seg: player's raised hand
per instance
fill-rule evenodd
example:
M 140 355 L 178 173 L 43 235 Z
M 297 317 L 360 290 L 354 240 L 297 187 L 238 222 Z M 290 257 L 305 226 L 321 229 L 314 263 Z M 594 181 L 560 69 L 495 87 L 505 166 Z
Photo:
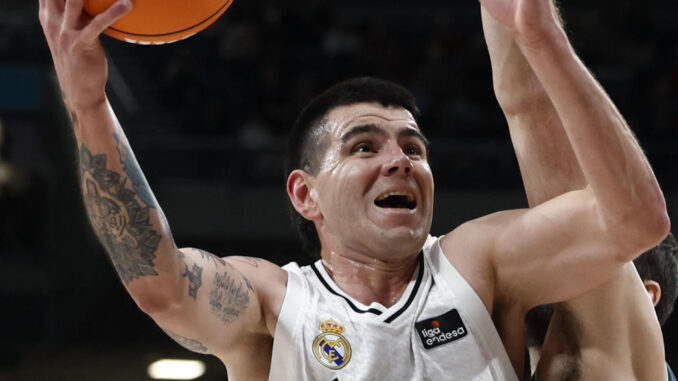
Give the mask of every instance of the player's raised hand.
M 479 0 L 481 4 L 489 14 L 513 32 L 517 43 L 529 46 L 537 46 L 551 36 L 562 31 L 556 9 L 552 0 Z
M 72 112 L 105 101 L 105 86 L 108 74 L 106 60 L 104 52 L 99 41 L 99 35 L 110 25 L 129 11 L 132 6 L 131 0 L 119 0 L 104 12 L 91 19 L 82 13 L 84 0 L 39 0 L 39 17 L 53 60 L 58 79 L 63 92 L 66 105 Z

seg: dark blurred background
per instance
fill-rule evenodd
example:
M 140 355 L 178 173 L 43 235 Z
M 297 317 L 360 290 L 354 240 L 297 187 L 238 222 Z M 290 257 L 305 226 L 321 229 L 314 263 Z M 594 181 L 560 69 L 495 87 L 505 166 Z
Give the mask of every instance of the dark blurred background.
M 500 209 L 526 206 L 518 171 L 503 117 L 492 93 L 489 60 L 483 40 L 478 1 L 420 1 L 236 0 L 226 14 L 208 29 L 187 40 L 164 46 L 138 46 L 103 37 L 110 64 L 109 94 L 130 141 L 180 245 L 200 247 L 221 255 L 246 253 L 283 264 L 291 260 L 309 264 L 288 222 L 282 159 L 286 134 L 300 108 L 315 94 L 339 80 L 360 75 L 373 75 L 401 82 L 416 94 L 424 115 L 420 126 L 434 143 L 431 156 L 437 188 L 433 234 L 442 234 L 463 221 Z M 202 380 L 225 380 L 223 365 L 213 358 L 191 354 L 170 340 L 132 303 L 86 222 L 76 177 L 75 145 L 60 98 L 34 0 L 3 0 L 0 4 L 0 348 L 0 380 L 148 380 L 144 370 L 148 363 L 163 356 L 205 359 L 209 368 Z M 671 216 L 678 216 L 678 178 L 669 166 L 677 162 L 678 120 L 678 2 L 665 0 L 594 1 L 571 0 L 562 5 L 573 45 L 610 94 L 638 136 L 665 191 Z M 665 327 L 667 356 L 674 369 L 678 367 L 678 318 L 674 316 Z

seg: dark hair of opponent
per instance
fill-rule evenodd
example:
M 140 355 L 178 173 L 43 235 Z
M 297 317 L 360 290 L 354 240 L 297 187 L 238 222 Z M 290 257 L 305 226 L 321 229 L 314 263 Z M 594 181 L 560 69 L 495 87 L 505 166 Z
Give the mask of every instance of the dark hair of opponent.
M 675 301 L 678 296 L 678 243 L 673 235 L 670 233 L 662 242 L 634 260 L 634 264 L 642 280 L 652 280 L 657 282 L 661 288 L 661 297 L 655 308 L 659 322 L 663 325 L 673 311 Z

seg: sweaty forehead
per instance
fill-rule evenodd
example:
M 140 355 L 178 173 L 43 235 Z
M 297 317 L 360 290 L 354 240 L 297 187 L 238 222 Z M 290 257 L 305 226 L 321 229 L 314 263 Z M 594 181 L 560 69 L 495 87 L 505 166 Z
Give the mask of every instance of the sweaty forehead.
M 359 103 L 349 105 L 339 106 L 331 110 L 326 116 L 327 126 L 333 137 L 340 137 L 346 130 L 358 125 L 374 124 L 386 128 L 391 127 L 399 129 L 406 128 L 412 128 L 420 130 L 413 116 L 407 109 L 397 106 L 384 106 L 378 103 Z

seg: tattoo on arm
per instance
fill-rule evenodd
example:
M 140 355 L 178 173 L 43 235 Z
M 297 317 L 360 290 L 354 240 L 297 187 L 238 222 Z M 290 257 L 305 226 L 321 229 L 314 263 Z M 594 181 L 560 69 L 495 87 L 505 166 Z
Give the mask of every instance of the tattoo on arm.
M 155 209 L 160 209 L 155 198 L 143 175 L 142 171 L 129 147 L 121 137 L 119 134 L 115 133 L 113 136 L 116 142 L 116 149 L 118 152 L 120 159 L 120 163 L 125 173 L 126 173 L 132 184 L 131 184 L 138 197 L 147 205 Z
M 223 259 L 211 253 L 201 249 L 197 249 L 200 254 L 202 259 L 206 259 L 211 260 L 214 262 L 215 266 L 219 266 L 217 265 L 220 264 L 224 267 L 226 265 L 226 261 Z
M 221 274 L 217 273 L 215 276 L 212 289 L 210 293 L 210 304 L 212 308 L 212 312 L 225 323 L 230 323 L 237 319 L 240 314 L 250 304 L 250 292 L 254 292 L 250 282 L 244 275 L 240 274 L 244 281 L 239 281 L 232 276 L 236 270 L 233 266 L 229 266 L 230 270 Z
M 254 287 L 253 289 L 252 285 L 248 279 L 249 278 L 246 278 L 243 274 L 243 278 L 245 282 L 247 287 L 250 291 L 254 292 Z
M 194 263 L 191 271 L 189 271 L 188 265 L 185 265 L 185 272 L 183 275 L 184 277 L 188 277 L 189 283 L 189 288 L 188 292 L 191 297 L 195 300 L 197 300 L 197 296 L 198 290 L 202 285 L 202 281 L 201 277 L 203 268 Z
M 162 330 L 171 338 L 185 348 L 192 351 L 202 353 L 206 353 L 207 349 L 200 341 L 184 337 L 173 332 L 165 329 Z
M 247 277 L 245 276 L 230 263 L 231 262 L 225 261 L 225 263 L 231 270 L 232 271 L 238 271 L 241 275 L 247 287 L 250 291 L 254 292 L 254 289 L 251 283 Z M 235 257 L 229 257 L 232 259 Z
M 152 227 L 148 204 L 139 196 L 134 187 L 130 188 L 127 183 L 130 168 L 124 170 L 128 177 L 123 178 L 121 174 L 107 168 L 107 154 L 93 155 L 86 144 L 82 144 L 80 151 L 80 170 L 84 201 L 90 220 L 95 232 L 108 252 L 121 279 L 125 285 L 138 278 L 150 275 L 158 275 L 154 266 L 155 253 L 162 237 Z M 136 163 L 128 164 L 138 167 Z
M 241 256 L 233 256 L 228 258 L 230 259 L 244 263 L 256 268 L 258 268 L 260 263 L 261 259 L 257 258 Z

